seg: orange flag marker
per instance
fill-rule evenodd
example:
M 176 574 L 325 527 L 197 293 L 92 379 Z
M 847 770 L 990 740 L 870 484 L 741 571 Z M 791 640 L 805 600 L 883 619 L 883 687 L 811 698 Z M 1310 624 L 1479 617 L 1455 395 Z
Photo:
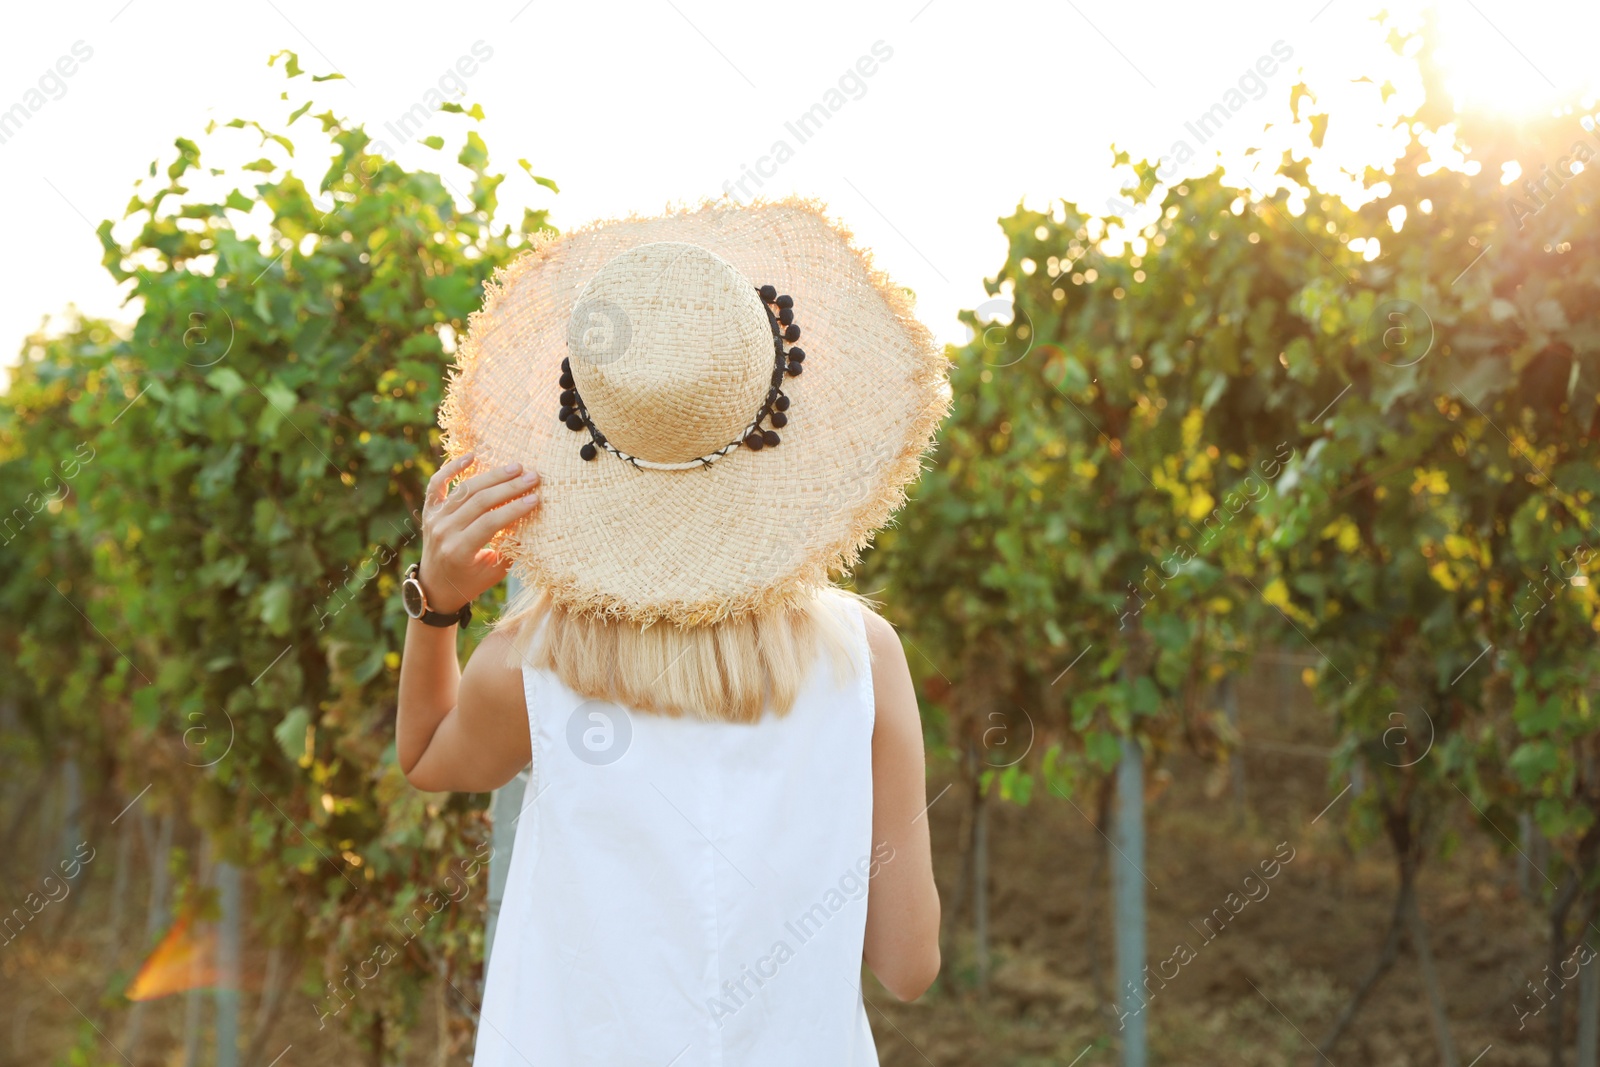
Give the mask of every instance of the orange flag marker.
M 216 962 L 216 937 L 214 928 L 206 923 L 199 931 L 195 928 L 190 914 L 180 916 L 143 964 L 128 989 L 126 996 L 130 1001 L 147 1001 L 194 989 L 211 987 L 219 984 L 220 977 Z

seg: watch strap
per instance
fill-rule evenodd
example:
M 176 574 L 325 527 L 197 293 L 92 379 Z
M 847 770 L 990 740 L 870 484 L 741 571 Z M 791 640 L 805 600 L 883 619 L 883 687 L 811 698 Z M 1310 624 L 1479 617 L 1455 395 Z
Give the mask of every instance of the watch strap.
M 466 626 L 470 621 L 472 616 L 471 603 L 469 602 L 462 607 L 458 612 L 452 613 L 437 612 L 430 610 L 425 610 L 418 620 L 431 627 L 446 628 L 453 626 Z

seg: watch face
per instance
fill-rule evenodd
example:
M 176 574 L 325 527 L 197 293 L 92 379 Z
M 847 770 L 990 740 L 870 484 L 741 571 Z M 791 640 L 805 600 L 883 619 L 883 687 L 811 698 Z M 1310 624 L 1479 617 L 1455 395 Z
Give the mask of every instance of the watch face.
M 425 610 L 425 599 L 419 582 L 414 578 L 408 577 L 402 584 L 402 600 L 405 611 L 413 619 L 421 618 Z

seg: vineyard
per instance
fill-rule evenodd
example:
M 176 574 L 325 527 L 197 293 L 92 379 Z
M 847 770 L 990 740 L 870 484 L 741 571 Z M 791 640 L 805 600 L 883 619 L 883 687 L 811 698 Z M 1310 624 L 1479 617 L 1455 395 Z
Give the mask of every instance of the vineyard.
M 1600 1065 L 1600 614 L 1591 563 L 1600 532 L 1600 189 L 1594 100 L 1515 126 L 1453 113 L 1422 48 L 1397 35 L 1395 50 L 1417 55 L 1415 84 L 1369 86 L 1394 112 L 1386 155 L 1354 168 L 1335 151 L 1349 134 L 1304 83 L 1291 88 L 1295 122 L 1241 166 L 1172 178 L 1119 152 L 1124 199 L 1103 209 L 1059 200 L 1000 219 L 1009 248 L 952 359 L 953 409 L 928 472 L 854 578 L 902 633 L 923 707 L 946 968 L 928 997 L 906 1006 L 867 983 L 883 1063 L 1376 1063 Z M 467 1062 L 480 990 L 494 841 L 489 797 L 418 794 L 399 771 L 392 743 L 404 566 L 418 553 L 420 495 L 441 457 L 435 419 L 444 375 L 486 279 L 550 222 L 540 210 L 509 226 L 496 210 L 502 182 L 536 180 L 536 162 L 498 173 L 469 111 L 452 105 L 455 142 L 424 142 L 471 173 L 468 189 L 386 159 L 361 127 L 313 106 L 313 80 L 286 53 L 288 115 L 218 124 L 149 168 L 120 223 L 100 225 L 105 268 L 140 301 L 131 326 L 87 319 L 30 340 L 0 409 L 0 744 L 3 748 L 0 979 L 20 1007 L 0 1044 L 7 1062 L 266 1065 L 339 1055 L 376 1064 Z M 261 157 L 232 174 L 202 162 L 208 138 L 247 138 Z M 334 147 L 330 162 L 295 151 L 302 130 Z

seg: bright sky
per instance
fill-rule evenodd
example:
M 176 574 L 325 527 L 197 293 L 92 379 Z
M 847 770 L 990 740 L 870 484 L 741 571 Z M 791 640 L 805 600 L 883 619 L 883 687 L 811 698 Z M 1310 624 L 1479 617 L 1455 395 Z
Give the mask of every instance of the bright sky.
M 444 157 L 413 142 L 435 132 L 458 144 L 464 118 L 437 113 L 404 143 L 384 129 L 436 90 L 486 109 L 481 129 L 497 167 L 512 174 L 501 191 L 507 220 L 520 220 L 523 205 L 550 208 L 559 227 L 723 194 L 803 195 L 824 199 L 897 281 L 917 292 L 921 314 L 942 340 L 964 340 L 956 313 L 986 300 L 981 281 L 1004 259 L 997 219 L 1024 200 L 1037 207 L 1062 197 L 1099 208 L 1118 190 L 1109 144 L 1155 159 L 1184 140 L 1202 161 L 1218 146 L 1235 151 L 1269 122 L 1282 122 L 1298 69 L 1354 107 L 1370 106 L 1375 87 L 1350 80 L 1397 69 L 1369 18 L 1380 6 L 1410 12 L 1407 1 L 1287 0 L 1234 4 L 916 0 L 779 5 L 717 0 L 636 0 L 614 5 L 495 0 L 446 10 L 434 4 L 338 5 L 300 0 L 96 0 L 88 4 L 28 5 L 12 11 L 0 48 L 0 118 L 16 103 L 29 113 L 19 129 L 0 125 L 0 202 L 10 205 L 0 318 L 0 367 L 13 362 L 25 335 L 69 305 L 128 322 L 136 315 L 103 269 L 94 226 L 119 216 L 150 160 L 171 161 L 173 140 L 237 116 L 277 123 L 313 89 L 319 106 L 364 122 L 410 166 L 439 167 Z M 1455 88 L 1471 106 L 1528 112 L 1591 89 L 1600 4 L 1559 0 L 1532 8 L 1512 0 L 1441 0 L 1441 19 Z M 294 49 L 309 72 L 342 71 L 348 81 L 296 79 L 285 107 L 283 75 L 265 61 L 278 48 Z M 244 161 L 263 153 L 237 130 L 201 144 L 207 165 Z M 293 127 L 303 177 L 324 170 L 308 117 Z M 1202 145 L 1188 125 L 1221 102 L 1230 120 Z M 558 196 L 534 185 L 515 165 L 521 156 L 562 186 Z M 829 116 L 802 128 L 799 118 L 820 103 Z

